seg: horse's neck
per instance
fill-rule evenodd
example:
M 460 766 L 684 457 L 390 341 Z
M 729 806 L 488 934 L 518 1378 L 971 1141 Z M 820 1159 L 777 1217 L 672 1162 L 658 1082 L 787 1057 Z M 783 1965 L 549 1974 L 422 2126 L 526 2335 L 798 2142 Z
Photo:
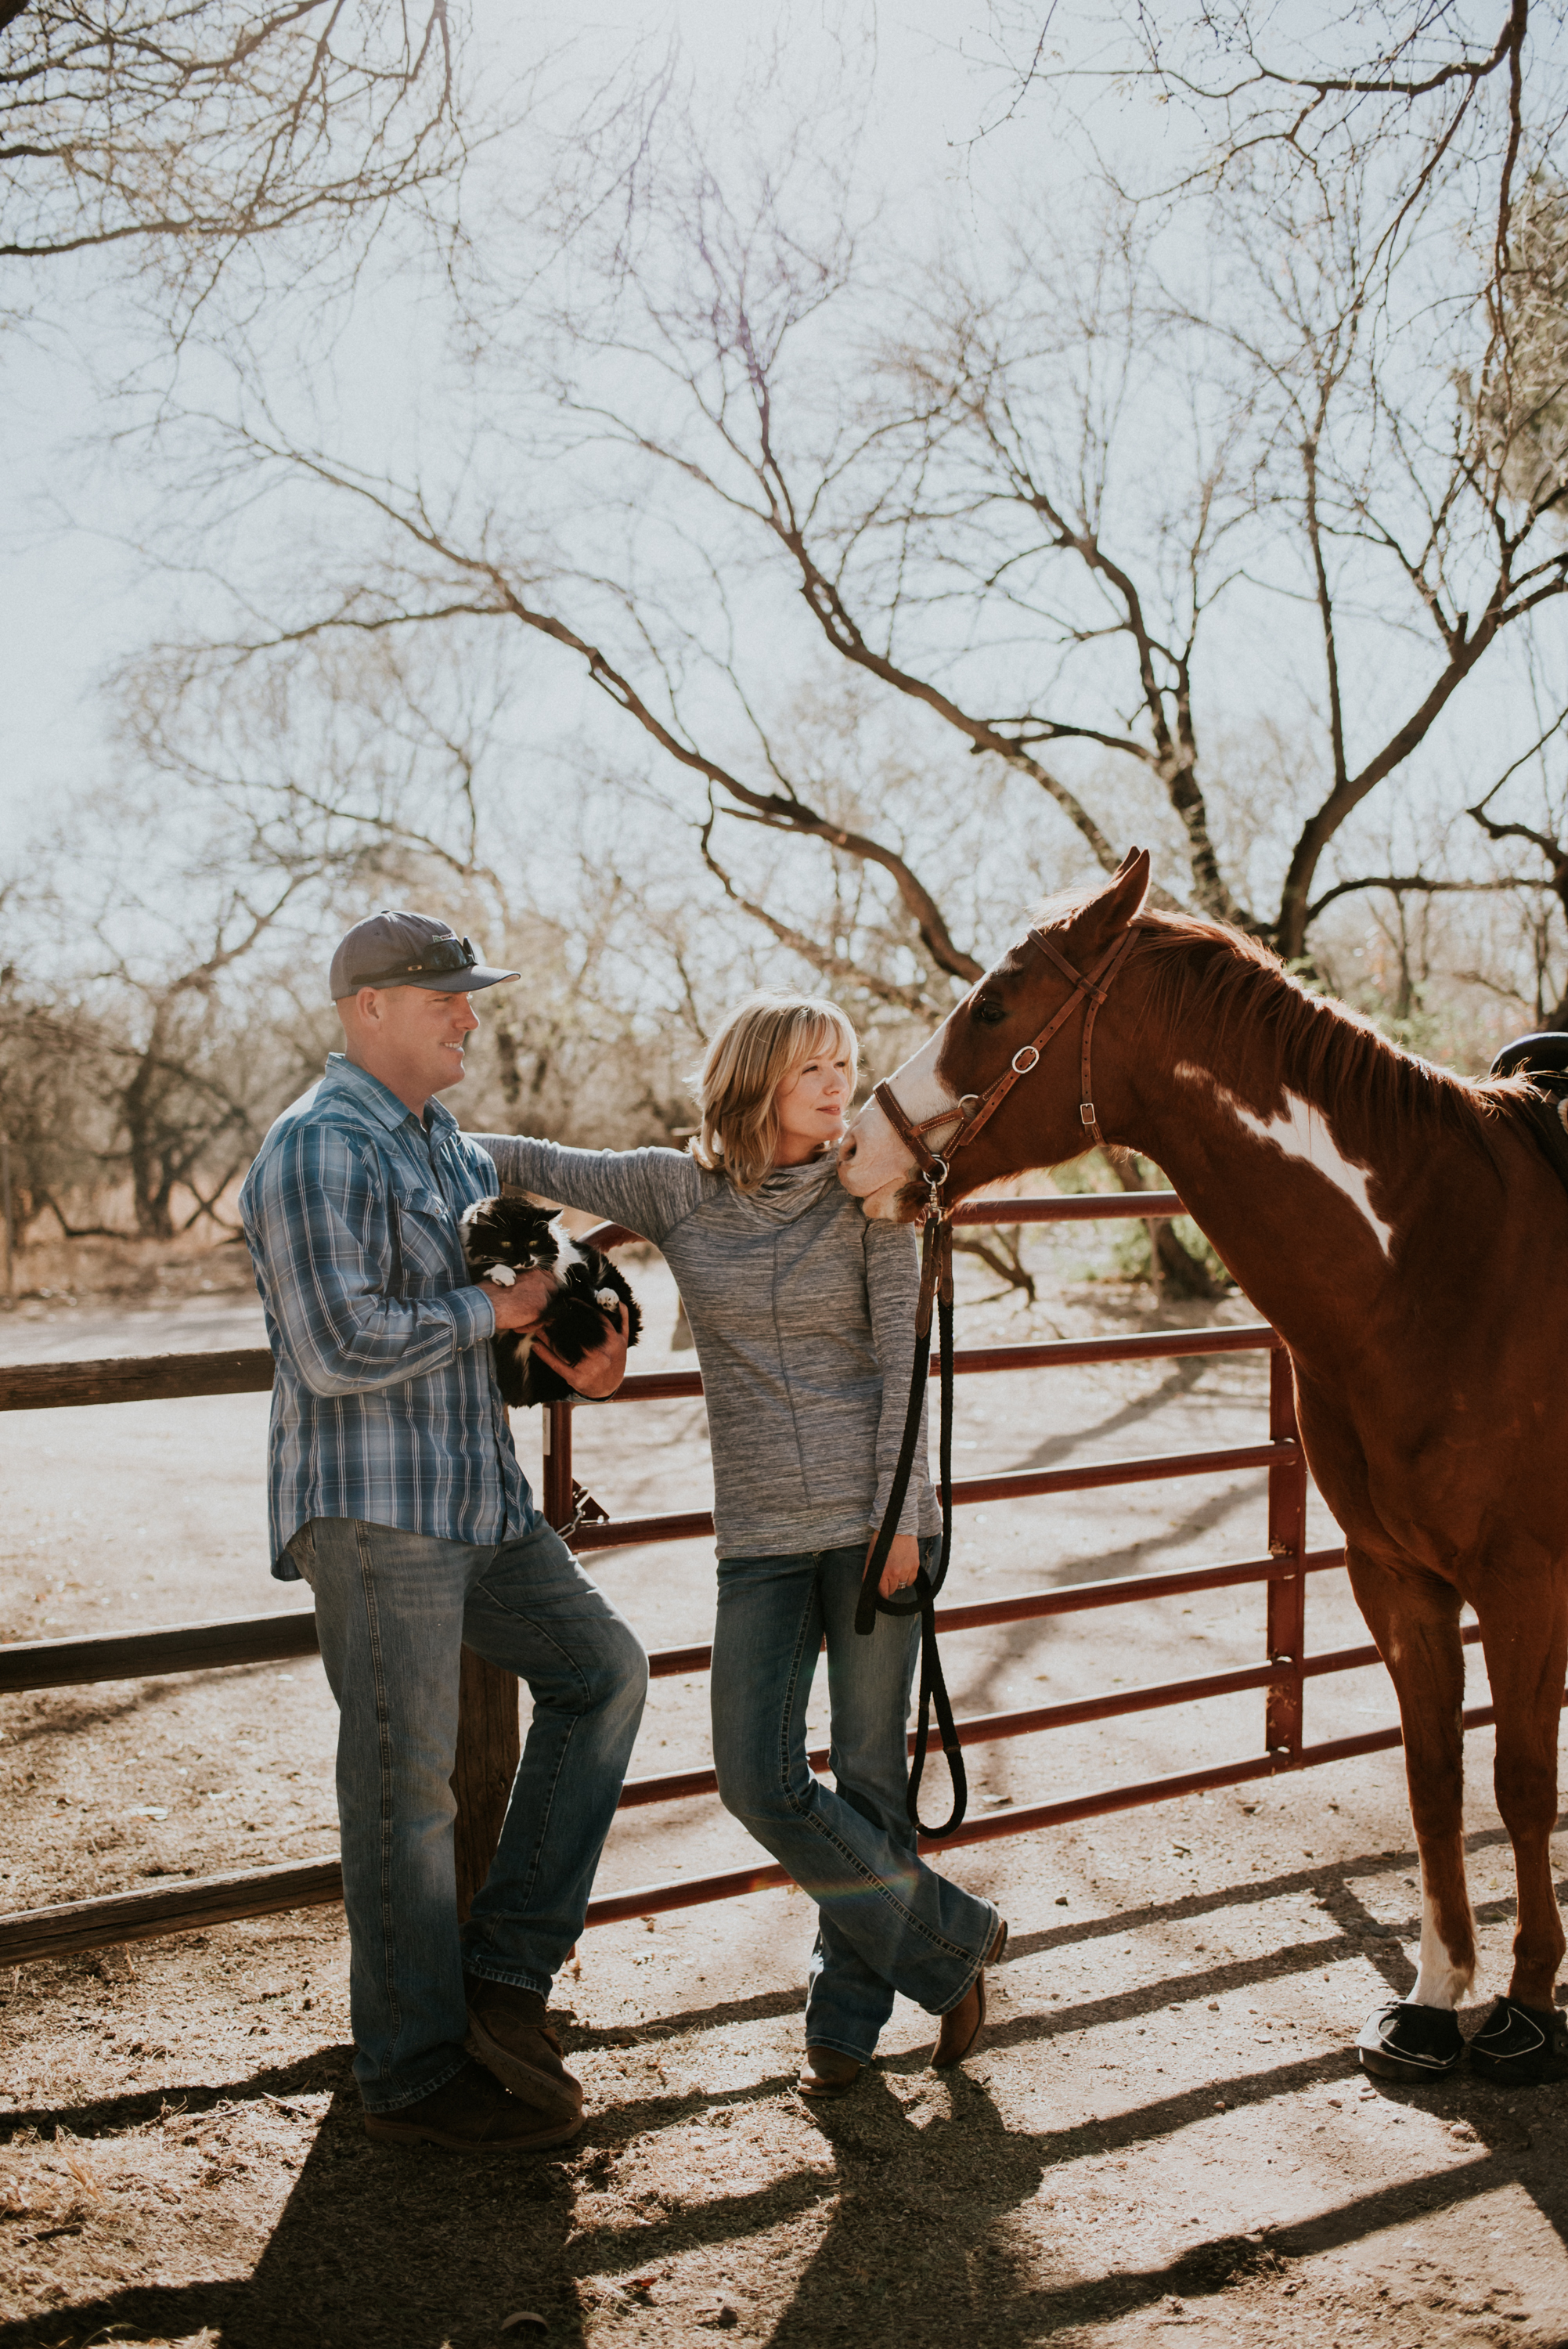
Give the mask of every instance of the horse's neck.
M 1271 1057 L 1248 1046 L 1239 1022 L 1233 1041 L 1206 1050 L 1195 1042 L 1146 1059 L 1129 1121 L 1135 1146 L 1160 1164 L 1243 1290 L 1294 1347 L 1311 1350 L 1321 1335 L 1342 1341 L 1347 1297 L 1369 1302 L 1391 1269 L 1396 1230 L 1394 1171 L 1360 1122 L 1287 1083 L 1282 1102 Z

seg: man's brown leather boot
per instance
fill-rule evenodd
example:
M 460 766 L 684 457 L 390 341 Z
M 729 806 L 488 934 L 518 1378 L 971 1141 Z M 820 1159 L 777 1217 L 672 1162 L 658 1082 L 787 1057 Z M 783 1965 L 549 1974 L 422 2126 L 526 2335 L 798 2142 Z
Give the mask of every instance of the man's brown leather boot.
M 807 2045 L 806 2063 L 798 2079 L 799 2093 L 813 2100 L 833 2098 L 847 2093 L 855 2084 L 864 2068 L 861 2063 L 837 2049 L 820 2045 Z
M 470 2062 L 447 2083 L 415 2103 L 387 2113 L 366 2113 L 366 2133 L 378 2142 L 408 2145 L 429 2143 L 453 2150 L 486 2153 L 550 2149 L 572 2140 L 583 2126 L 580 2110 L 571 2119 L 552 2118 L 511 2095 L 481 2064 Z
M 583 2106 L 583 2087 L 564 2066 L 559 2040 L 546 2020 L 546 2002 L 537 1992 L 469 1975 L 465 1979 L 469 2028 L 466 2047 L 508 2090 L 547 2118 L 581 2124 Z

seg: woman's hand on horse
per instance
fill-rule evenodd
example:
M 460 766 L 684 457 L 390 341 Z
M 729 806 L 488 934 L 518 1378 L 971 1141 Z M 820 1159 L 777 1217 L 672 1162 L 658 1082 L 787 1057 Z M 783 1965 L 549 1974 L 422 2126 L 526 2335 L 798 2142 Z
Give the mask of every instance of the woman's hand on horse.
M 573 1365 L 555 1353 L 541 1335 L 534 1333 L 532 1352 L 557 1371 L 575 1392 L 588 1399 L 604 1399 L 620 1386 L 625 1373 L 628 1346 L 624 1309 L 618 1304 L 613 1313 L 605 1312 L 606 1330 L 603 1340 Z
M 531 1332 L 559 1285 L 555 1275 L 545 1268 L 534 1268 L 521 1273 L 509 1287 L 487 1281 L 481 1285 L 493 1308 L 496 1332 Z
M 890 1598 L 913 1584 L 921 1566 L 918 1538 L 912 1535 L 898 1535 L 893 1537 L 879 1584 L 880 1596 Z M 875 1538 L 868 1546 L 868 1560 L 875 1547 Z

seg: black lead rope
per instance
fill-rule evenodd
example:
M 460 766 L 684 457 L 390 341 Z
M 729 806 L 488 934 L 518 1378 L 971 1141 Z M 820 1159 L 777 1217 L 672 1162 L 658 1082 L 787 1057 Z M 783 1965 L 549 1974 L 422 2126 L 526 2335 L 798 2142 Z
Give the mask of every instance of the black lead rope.
M 878 1612 L 903 1617 L 919 1611 L 922 1624 L 918 1727 L 906 1792 L 906 1814 L 919 1832 L 937 1840 L 954 1833 L 966 1816 L 966 1775 L 941 1664 L 934 1608 L 949 1569 L 952 1533 L 952 1451 L 954 1385 L 954 1317 L 951 1225 L 934 1211 L 928 1217 L 923 1235 L 921 1286 L 910 1396 L 900 1452 L 886 1513 L 862 1578 L 855 1620 L 856 1633 L 872 1634 Z M 921 1566 L 908 1599 L 883 1599 L 878 1590 L 910 1481 L 930 1371 L 930 1333 L 934 1297 L 938 1322 L 940 1362 L 939 1477 L 942 1513 L 941 1550 L 934 1578 Z M 926 1826 L 919 1816 L 919 1797 L 933 1711 L 950 1774 L 954 1800 L 950 1817 L 940 1826 Z
M 1091 1058 L 1095 1019 L 1119 968 L 1137 942 L 1141 926 L 1130 919 L 1121 936 L 1090 973 L 1082 972 L 1037 927 L 1027 936 L 1071 983 L 1071 994 L 1029 1043 L 1019 1049 L 984 1095 L 969 1095 L 918 1125 L 911 1123 L 887 1081 L 875 1086 L 872 1097 L 907 1149 L 927 1192 L 915 1352 L 908 1412 L 888 1510 L 864 1571 L 855 1619 L 856 1632 L 871 1634 L 878 1612 L 922 1615 L 922 1666 L 919 1729 L 907 1787 L 907 1815 L 920 1831 L 938 1839 L 952 1834 L 965 1816 L 966 1779 L 937 1651 L 934 1604 L 945 1578 L 951 1552 L 952 1502 L 953 1336 L 952 1234 L 943 1202 L 952 1153 L 974 1140 L 1018 1081 L 1038 1064 L 1043 1052 L 1081 1001 L 1085 1009 L 1080 1048 L 1079 1115 L 1087 1140 L 1103 1141 L 1093 1101 Z M 940 1562 L 934 1580 L 921 1568 L 907 1603 L 881 1599 L 878 1587 L 909 1485 L 928 1375 L 933 1299 L 937 1302 L 941 1352 L 940 1471 L 943 1526 Z M 941 1827 L 925 1828 L 918 1816 L 918 1800 L 933 1706 L 954 1787 L 953 1815 Z M 956 1122 L 956 1131 L 940 1154 L 926 1143 L 925 1134 Z M 1131 855 L 1119 870 L 1131 870 Z

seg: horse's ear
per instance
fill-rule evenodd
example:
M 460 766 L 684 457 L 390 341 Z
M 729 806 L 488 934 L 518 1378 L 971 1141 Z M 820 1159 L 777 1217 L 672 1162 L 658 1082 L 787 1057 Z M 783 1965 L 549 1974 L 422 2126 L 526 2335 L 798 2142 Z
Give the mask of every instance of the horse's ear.
M 1149 851 L 1136 848 L 1130 850 L 1114 874 L 1087 903 L 1071 925 L 1076 938 L 1109 941 L 1135 917 L 1143 903 L 1150 883 L 1150 859 Z
M 1108 903 L 1122 919 L 1130 919 L 1140 908 L 1148 890 L 1150 870 L 1150 854 L 1146 849 L 1130 848 L 1118 868 L 1105 895 Z

